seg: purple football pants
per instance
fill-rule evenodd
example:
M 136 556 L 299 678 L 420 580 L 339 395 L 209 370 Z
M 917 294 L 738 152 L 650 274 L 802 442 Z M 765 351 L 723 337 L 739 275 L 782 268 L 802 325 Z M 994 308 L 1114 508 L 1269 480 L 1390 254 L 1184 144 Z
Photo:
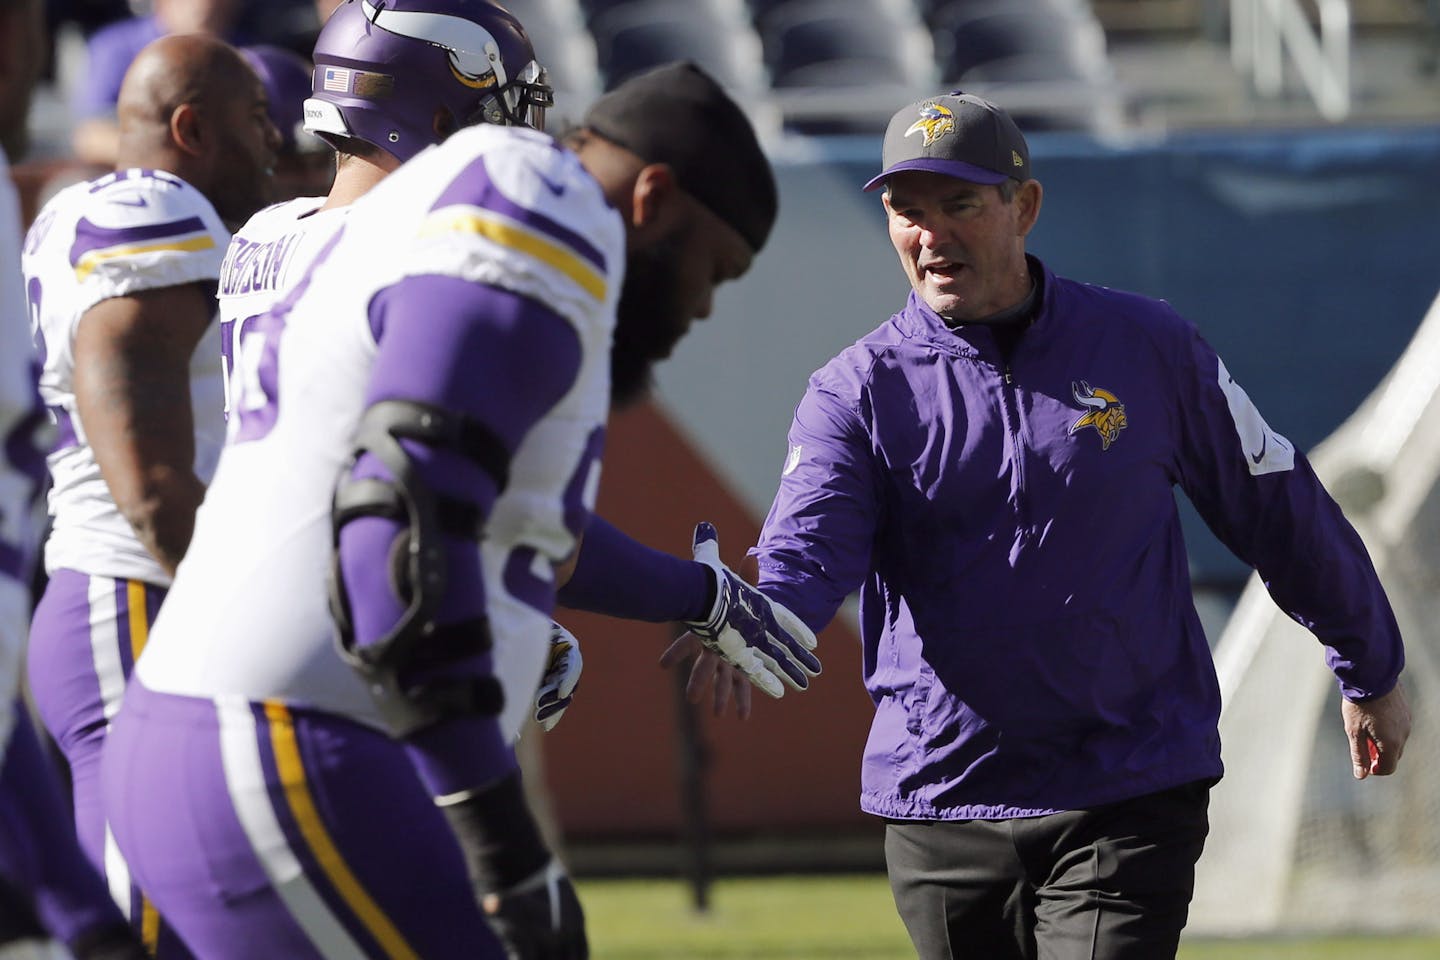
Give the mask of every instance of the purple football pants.
M 92 576 L 61 568 L 50 577 L 32 620 L 28 657 L 28 673 L 32 698 L 43 722 L 66 758 L 71 775 L 76 831 L 82 849 L 105 878 L 112 895 L 144 943 L 161 960 L 186 960 L 192 955 L 162 923 L 155 909 L 132 882 L 126 865 L 110 834 L 100 797 L 100 761 L 110 724 L 120 706 L 126 683 L 166 592 L 164 588 L 139 581 Z
M 152 692 L 137 681 L 129 687 L 124 710 L 114 721 L 103 765 L 103 793 L 112 829 L 136 879 L 196 954 L 206 960 L 253 958 L 424 958 L 428 960 L 502 958 L 505 954 L 478 911 L 454 836 L 413 772 L 405 753 L 387 735 L 333 714 L 235 698 L 200 699 Z
M 123 921 L 98 873 L 80 849 L 49 759 L 45 755 L 24 706 L 17 702 L 11 707 L 17 716 L 0 771 L 0 873 L 17 889 L 31 899 L 36 917 L 52 936 L 67 943 L 82 934 Z

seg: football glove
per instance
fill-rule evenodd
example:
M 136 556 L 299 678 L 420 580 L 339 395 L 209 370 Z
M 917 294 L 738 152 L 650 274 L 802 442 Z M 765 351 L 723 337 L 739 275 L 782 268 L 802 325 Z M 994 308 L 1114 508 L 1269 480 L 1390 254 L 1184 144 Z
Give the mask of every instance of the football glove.
M 520 775 L 516 772 L 487 787 L 435 799 L 455 835 L 466 864 L 475 898 L 486 920 L 505 947 L 508 960 L 586 960 L 589 955 L 582 910 L 570 879 L 544 844 L 525 800 Z
M 73 957 L 77 960 L 145 960 L 148 956 L 140 942 L 125 923 L 117 923 L 82 933 L 69 942 L 69 953 L 60 950 L 60 957 Z M 0 960 L 13 960 L 8 953 L 0 953 Z
M 546 669 L 538 687 L 534 714 L 536 722 L 547 732 L 556 726 L 573 699 L 584 665 L 577 639 L 564 627 L 552 621 Z
M 810 677 L 821 673 L 821 664 L 811 651 L 818 645 L 813 632 L 783 605 L 771 600 L 741 579 L 719 560 L 718 535 L 712 523 L 702 522 L 696 526 L 693 538 L 693 555 L 695 560 L 710 567 L 716 578 L 716 597 L 708 617 L 702 621 L 687 621 L 686 625 L 702 644 L 741 671 L 753 685 L 775 698 L 783 696 L 785 683 L 797 690 L 807 690 Z
M 562 867 L 552 858 L 541 870 L 512 888 L 490 892 L 481 899 L 481 907 L 489 924 L 506 947 L 508 960 L 584 960 L 589 956 L 582 910 L 572 884 Z

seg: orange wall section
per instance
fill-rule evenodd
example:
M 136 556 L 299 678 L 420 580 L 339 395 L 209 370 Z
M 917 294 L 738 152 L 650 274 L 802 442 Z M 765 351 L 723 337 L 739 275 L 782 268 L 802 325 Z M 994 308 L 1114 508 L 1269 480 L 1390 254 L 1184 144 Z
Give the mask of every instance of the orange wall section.
M 545 766 L 557 815 L 567 836 L 578 841 L 673 835 L 681 827 L 679 734 L 675 677 L 656 663 L 674 632 L 673 625 L 636 623 L 562 610 L 556 616 L 579 637 L 586 664 L 576 699 L 561 724 L 544 738 Z M 753 716 L 742 723 L 731 714 L 716 720 L 703 708 L 701 729 L 710 759 L 705 773 L 711 827 L 720 834 L 873 830 L 877 821 L 858 810 L 860 759 L 873 708 L 861 684 L 861 653 L 858 637 L 848 624 L 837 619 L 818 639 L 823 672 L 803 694 L 790 690 L 778 701 L 755 691 Z M 694 523 L 710 519 L 719 530 L 722 559 L 734 569 L 754 569 L 744 553 L 758 538 L 759 524 L 656 405 L 643 403 L 610 419 L 598 513 L 646 545 L 688 558 Z

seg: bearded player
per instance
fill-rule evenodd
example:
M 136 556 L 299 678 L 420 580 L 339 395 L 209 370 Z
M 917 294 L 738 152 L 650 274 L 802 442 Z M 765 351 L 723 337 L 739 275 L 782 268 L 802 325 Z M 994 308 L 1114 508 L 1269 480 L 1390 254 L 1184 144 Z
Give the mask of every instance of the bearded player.
M 106 756 L 106 798 L 121 846 L 169 919 L 204 956 L 491 956 L 486 920 L 518 957 L 585 957 L 581 909 L 566 876 L 540 840 L 522 796 L 511 745 L 544 666 L 557 565 L 568 558 L 592 511 L 611 395 L 632 393 L 649 360 L 666 355 L 694 318 L 709 315 L 715 285 L 744 273 L 774 224 L 774 179 L 743 112 L 700 70 L 679 65 L 625 83 L 591 108 L 586 130 L 561 144 L 536 131 L 486 124 L 467 128 L 405 165 L 357 202 L 308 275 L 267 316 L 256 399 L 238 388 L 230 443 L 199 520 L 196 539 L 130 690 Z

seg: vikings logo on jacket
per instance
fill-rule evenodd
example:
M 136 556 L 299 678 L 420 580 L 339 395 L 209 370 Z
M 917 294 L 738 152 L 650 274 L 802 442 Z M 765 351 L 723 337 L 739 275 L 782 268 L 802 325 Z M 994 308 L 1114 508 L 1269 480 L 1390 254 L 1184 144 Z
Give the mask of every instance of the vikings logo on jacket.
M 1068 435 L 1072 436 L 1085 427 L 1092 427 L 1100 434 L 1102 441 L 1102 450 L 1107 450 L 1127 424 L 1125 409 L 1116 396 L 1107 390 L 1092 388 L 1085 380 L 1071 383 L 1073 398 L 1088 411 L 1069 427 Z

